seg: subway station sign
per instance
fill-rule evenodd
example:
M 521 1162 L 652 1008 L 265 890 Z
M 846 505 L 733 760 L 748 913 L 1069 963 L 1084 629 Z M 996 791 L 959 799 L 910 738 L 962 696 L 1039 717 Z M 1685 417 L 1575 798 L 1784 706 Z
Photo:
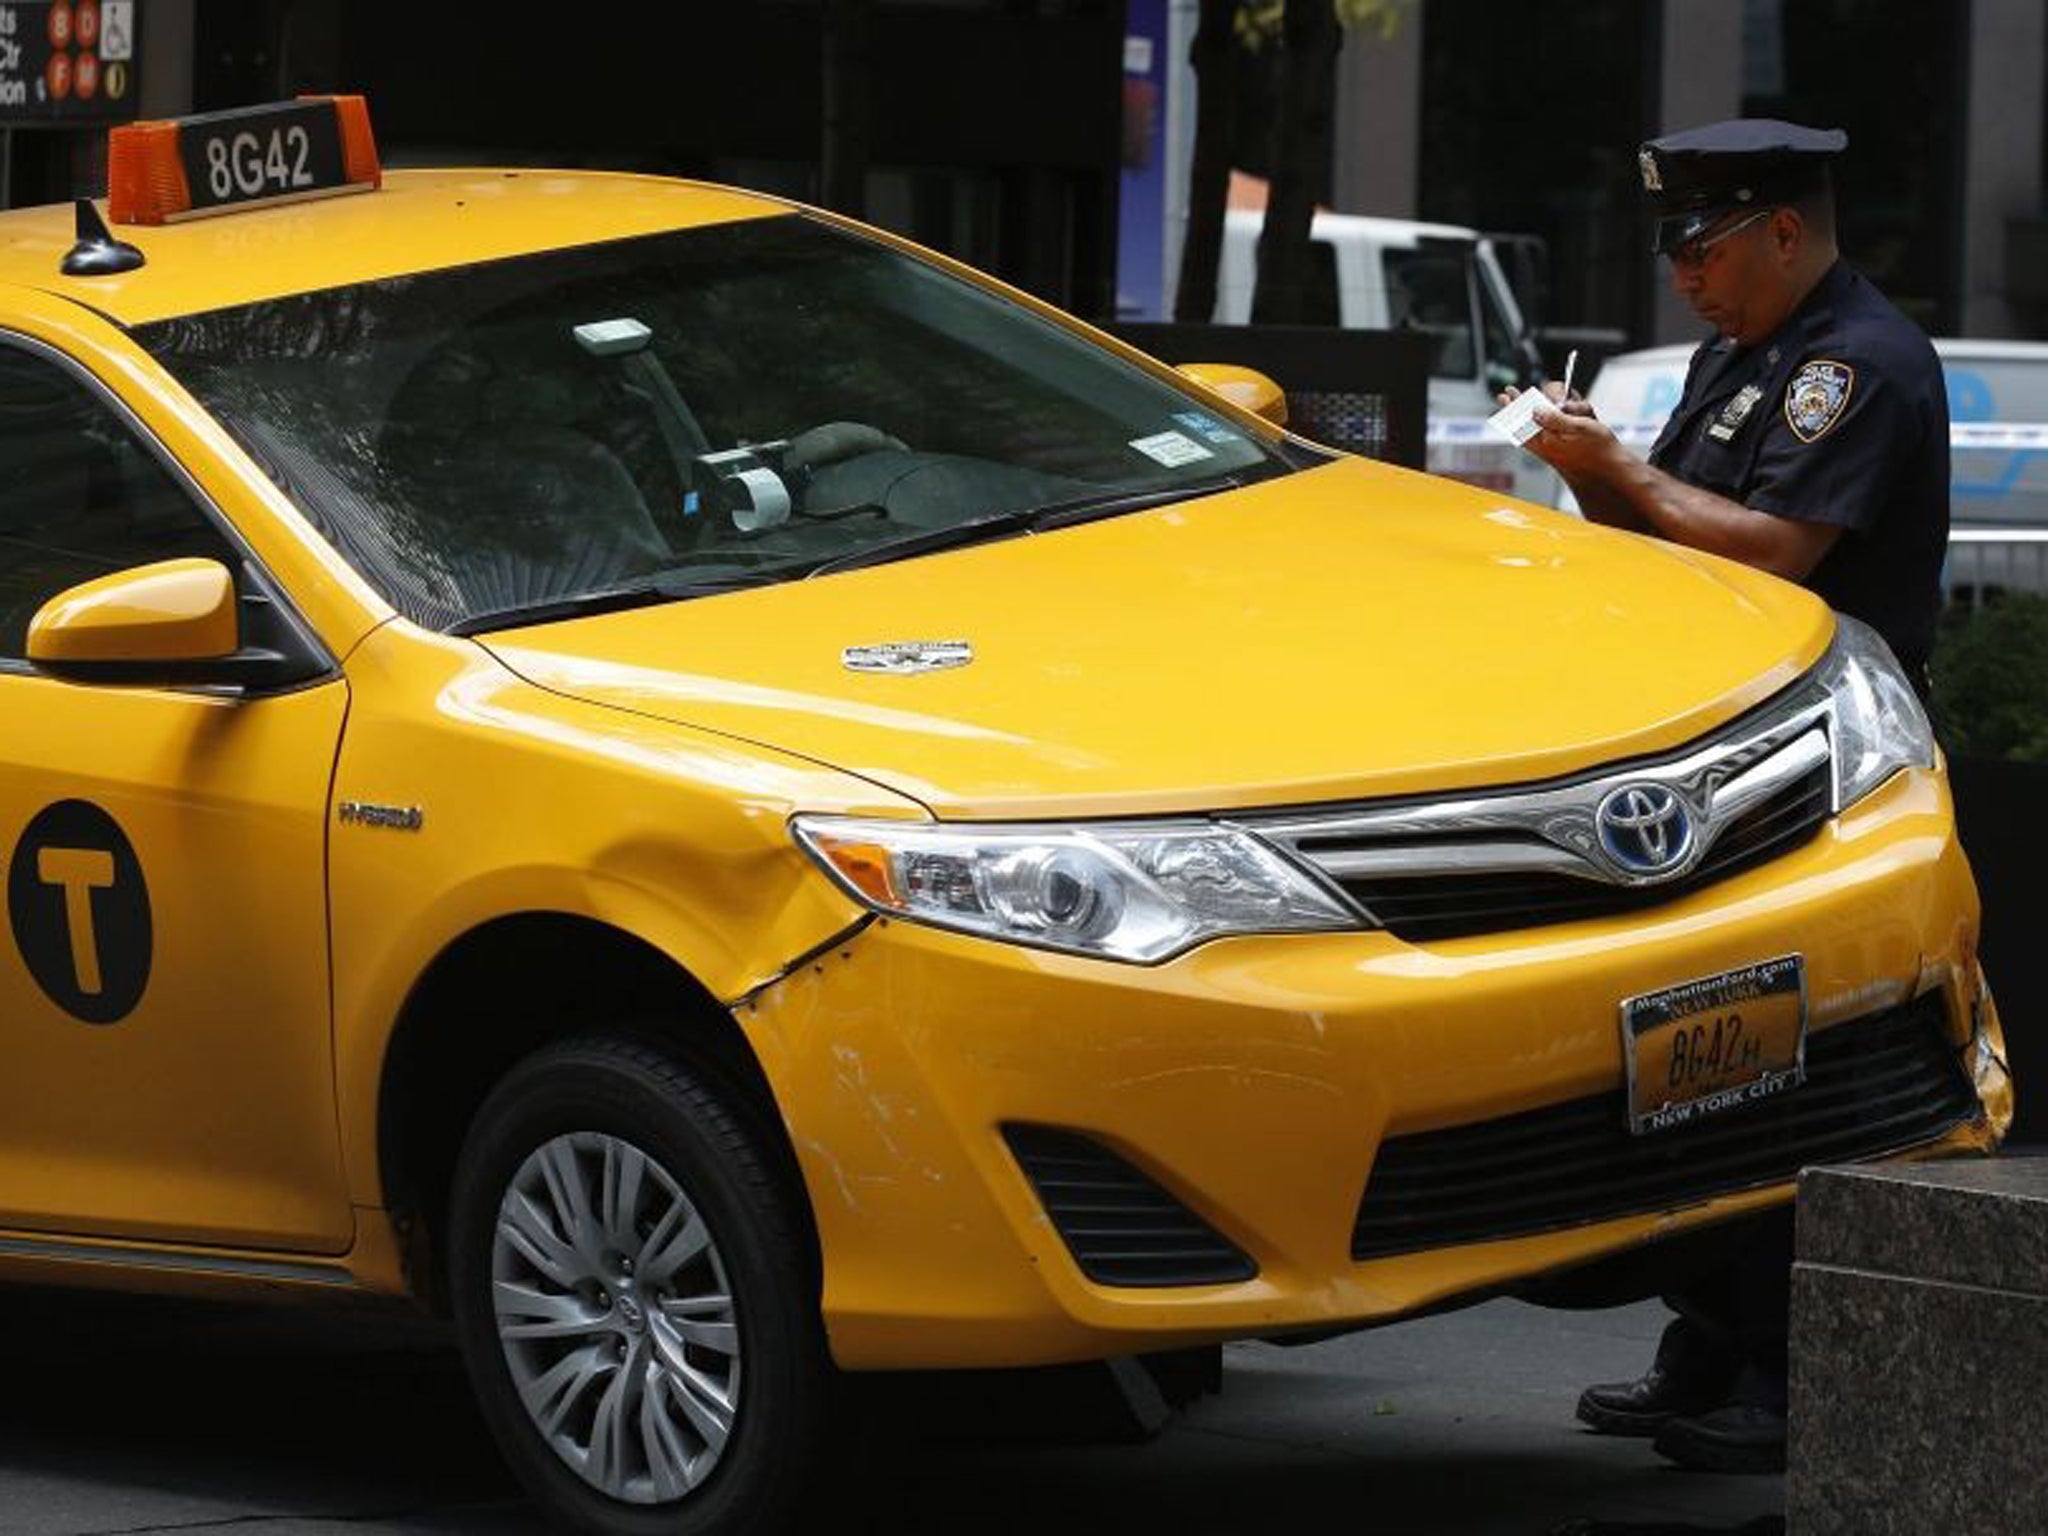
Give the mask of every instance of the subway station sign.
M 139 92 L 137 73 L 139 0 L 0 0 L 0 127 L 29 124 L 57 125 L 131 119 L 136 115 Z

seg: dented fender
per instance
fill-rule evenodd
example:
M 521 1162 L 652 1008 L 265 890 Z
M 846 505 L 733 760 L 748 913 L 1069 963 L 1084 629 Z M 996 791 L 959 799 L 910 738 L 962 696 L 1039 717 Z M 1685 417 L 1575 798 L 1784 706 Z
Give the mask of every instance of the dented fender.
M 921 816 L 921 807 L 856 778 L 767 748 L 551 693 L 516 677 L 478 645 L 395 622 L 376 631 L 346 661 L 352 700 L 336 770 L 328 829 L 339 1107 L 350 1190 L 360 1204 L 380 1204 L 375 1111 L 388 1039 L 416 982 L 451 944 L 497 918 L 538 912 L 583 917 L 633 936 L 669 956 L 715 998 L 745 998 L 862 921 L 866 913 L 819 872 L 786 831 L 797 808 L 870 816 Z M 396 814 L 342 819 L 342 801 Z

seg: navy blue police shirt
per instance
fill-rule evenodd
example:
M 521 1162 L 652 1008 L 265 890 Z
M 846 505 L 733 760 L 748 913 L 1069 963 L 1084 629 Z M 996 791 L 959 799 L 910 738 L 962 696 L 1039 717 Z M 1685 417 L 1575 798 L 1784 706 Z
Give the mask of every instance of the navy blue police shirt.
M 1949 531 L 1949 422 L 1941 364 L 1925 334 L 1840 260 L 1769 338 L 1746 348 L 1720 337 L 1701 345 L 1692 358 L 1681 400 L 1650 451 L 1651 464 L 1681 480 L 1774 516 L 1840 526 L 1844 531 L 1803 583 L 1834 607 L 1874 627 L 1916 678 L 1930 656 L 1940 601 L 1939 578 Z

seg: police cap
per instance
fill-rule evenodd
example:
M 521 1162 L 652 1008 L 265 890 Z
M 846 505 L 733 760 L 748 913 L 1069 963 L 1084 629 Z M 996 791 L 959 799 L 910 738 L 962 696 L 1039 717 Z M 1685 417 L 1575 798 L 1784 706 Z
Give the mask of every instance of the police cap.
M 1637 161 L 1656 216 L 1652 250 L 1667 254 L 1701 235 L 1726 214 L 1738 209 L 1783 203 L 1828 187 L 1828 161 L 1847 146 L 1847 134 L 1838 129 L 1815 129 L 1770 119 L 1740 119 L 1711 124 L 1651 140 L 1641 145 Z

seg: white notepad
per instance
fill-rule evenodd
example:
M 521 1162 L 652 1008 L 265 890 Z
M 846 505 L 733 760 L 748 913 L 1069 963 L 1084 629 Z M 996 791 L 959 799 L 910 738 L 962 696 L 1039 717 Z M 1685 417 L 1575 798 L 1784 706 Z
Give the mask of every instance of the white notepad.
M 1534 419 L 1534 411 L 1540 405 L 1555 407 L 1555 403 L 1549 400 L 1540 389 L 1531 388 L 1523 391 L 1512 401 L 1487 419 L 1487 426 L 1510 442 L 1520 446 L 1542 429 Z

